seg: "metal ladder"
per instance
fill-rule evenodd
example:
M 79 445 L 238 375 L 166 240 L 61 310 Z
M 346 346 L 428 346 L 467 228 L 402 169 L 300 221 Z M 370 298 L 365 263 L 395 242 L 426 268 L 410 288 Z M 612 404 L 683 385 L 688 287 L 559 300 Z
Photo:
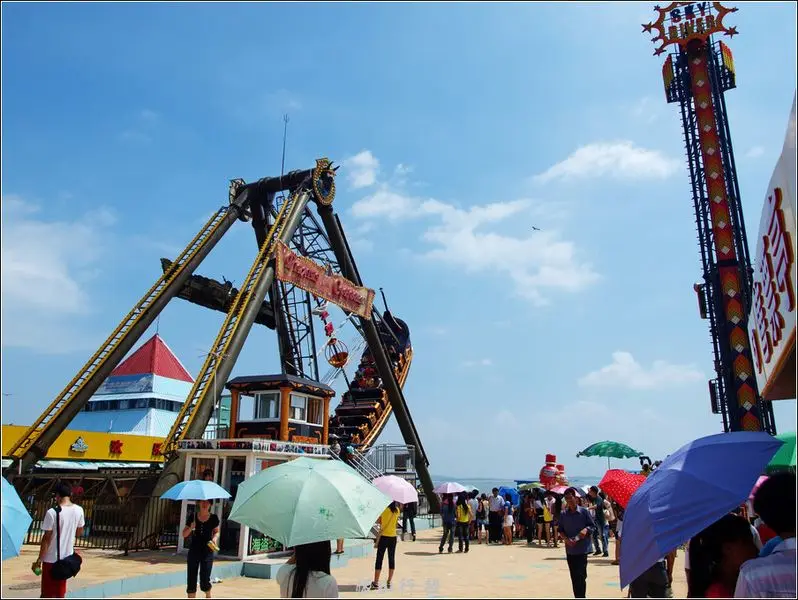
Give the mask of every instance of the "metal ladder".
M 278 240 L 293 209 L 297 195 L 302 192 L 298 191 L 287 198 L 283 203 L 258 255 L 245 279 L 228 312 L 225 320 L 212 346 L 213 350 L 209 352 L 197 378 L 163 445 L 162 454 L 169 455 L 175 452 L 179 443 L 183 438 L 197 413 L 197 409 L 205 400 L 209 392 L 209 383 L 214 379 L 220 357 L 225 355 L 231 338 L 240 321 L 240 317 L 250 302 L 253 293 L 276 249 Z
M 210 218 L 199 232 L 190 242 L 170 267 L 124 318 L 103 344 L 49 406 L 10 449 L 8 455 L 21 460 L 25 453 L 71 401 L 77 396 L 94 375 L 104 364 L 108 357 L 126 336 L 133 326 L 137 323 L 175 278 L 181 274 L 190 260 L 194 257 L 220 225 L 231 207 L 222 207 Z

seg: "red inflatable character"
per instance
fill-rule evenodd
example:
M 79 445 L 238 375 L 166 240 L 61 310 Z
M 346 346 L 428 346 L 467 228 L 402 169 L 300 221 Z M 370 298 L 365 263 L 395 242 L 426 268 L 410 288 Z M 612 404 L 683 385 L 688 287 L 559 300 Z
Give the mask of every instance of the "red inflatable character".
M 556 466 L 558 473 L 556 477 L 558 487 L 559 486 L 568 486 L 569 482 L 565 472 L 565 466 L 561 464 L 557 464 Z
M 546 464 L 541 470 L 539 476 L 540 483 L 547 489 L 557 486 L 557 479 L 558 471 L 556 465 L 556 456 L 552 454 L 546 454 Z

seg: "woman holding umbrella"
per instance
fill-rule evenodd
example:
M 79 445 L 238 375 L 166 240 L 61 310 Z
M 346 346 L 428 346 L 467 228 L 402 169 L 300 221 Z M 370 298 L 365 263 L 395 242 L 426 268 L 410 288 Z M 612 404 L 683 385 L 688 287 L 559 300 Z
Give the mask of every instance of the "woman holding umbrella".
M 206 598 L 211 598 L 211 584 L 210 579 L 213 563 L 213 552 L 218 550 L 218 542 L 220 527 L 220 522 L 218 516 L 210 512 L 210 502 L 206 500 L 197 500 L 198 511 L 188 522 L 182 533 L 184 540 L 191 536 L 191 540 L 187 560 L 187 598 L 196 598 L 198 573 L 200 581 L 200 589 L 205 592 Z

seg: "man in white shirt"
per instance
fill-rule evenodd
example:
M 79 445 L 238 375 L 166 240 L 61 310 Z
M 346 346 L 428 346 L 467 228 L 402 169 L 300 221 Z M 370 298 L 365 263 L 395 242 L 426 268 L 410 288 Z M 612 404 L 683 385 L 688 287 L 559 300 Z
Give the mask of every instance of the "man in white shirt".
M 504 509 L 504 504 L 505 500 L 498 493 L 498 488 L 492 488 L 492 494 L 489 498 L 489 506 L 490 510 L 489 517 L 489 543 L 501 543 L 502 532 L 501 534 Z
M 477 533 L 476 521 L 476 517 L 479 507 L 478 492 L 479 491 L 475 490 L 471 492 L 468 504 L 471 509 L 471 520 L 469 524 L 469 534 L 471 539 L 476 539 Z
M 44 532 L 37 561 L 33 562 L 33 568 L 42 568 L 41 581 L 41 598 L 65 598 L 67 580 L 56 580 L 52 578 L 51 571 L 54 564 L 60 559 L 64 559 L 74 553 L 74 543 L 77 536 L 82 536 L 85 523 L 83 508 L 71 502 L 71 487 L 66 482 L 61 482 L 55 486 L 55 497 L 57 505 L 60 509 L 57 516 L 55 508 L 49 509 L 45 515 L 41 528 Z M 60 547 L 57 542 L 60 538 Z

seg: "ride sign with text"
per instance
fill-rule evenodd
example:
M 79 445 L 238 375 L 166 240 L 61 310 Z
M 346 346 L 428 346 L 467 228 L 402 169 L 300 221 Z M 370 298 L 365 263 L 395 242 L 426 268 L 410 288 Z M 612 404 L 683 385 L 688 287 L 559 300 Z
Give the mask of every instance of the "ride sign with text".
M 285 243 L 278 242 L 276 257 L 276 275 L 279 280 L 291 283 L 312 294 L 335 304 L 343 309 L 366 319 L 370 319 L 375 291 L 370 289 L 358 286 L 340 275 L 328 273 L 326 269 L 305 257 L 299 256 L 292 251 Z

